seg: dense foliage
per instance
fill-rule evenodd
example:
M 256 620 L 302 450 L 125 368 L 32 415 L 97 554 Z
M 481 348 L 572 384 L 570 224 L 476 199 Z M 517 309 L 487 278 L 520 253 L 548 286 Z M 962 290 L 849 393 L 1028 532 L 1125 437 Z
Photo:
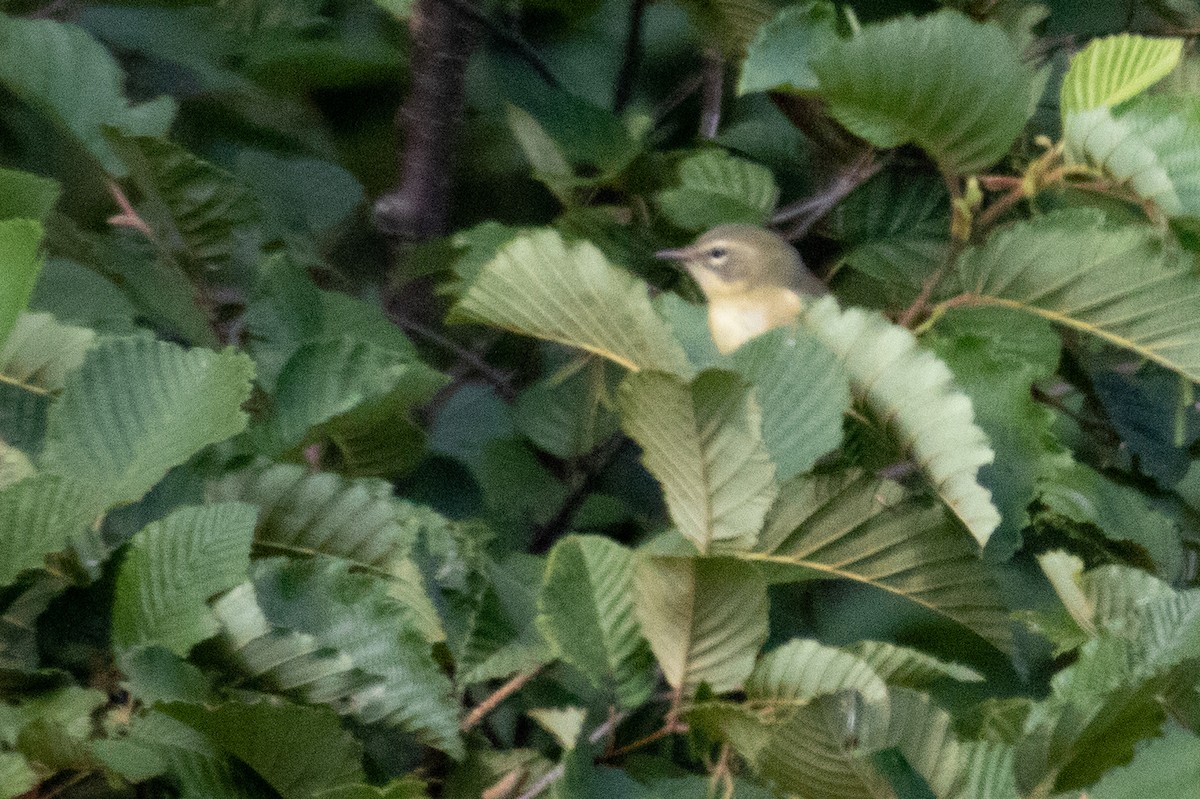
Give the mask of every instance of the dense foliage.
M 1200 31 L 1196 0 L 1140 2 L 660 0 L 211 0 L 185 3 L 0 1 L 0 475 L 0 794 L 35 797 L 485 797 L 1103 799 L 1192 795 L 1200 781 L 1200 410 L 1200 61 L 1189 38 Z M 652 254 L 726 221 L 770 225 L 789 234 L 832 294 L 808 302 L 797 321 L 721 356 L 712 345 L 697 287 Z

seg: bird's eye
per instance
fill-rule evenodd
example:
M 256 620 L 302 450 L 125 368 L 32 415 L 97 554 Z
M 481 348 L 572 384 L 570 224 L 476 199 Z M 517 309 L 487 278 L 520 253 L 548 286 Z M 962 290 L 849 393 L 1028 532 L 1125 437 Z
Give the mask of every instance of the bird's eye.
M 724 260 L 728 254 L 728 250 L 723 247 L 715 247 L 709 250 L 709 256 L 714 260 Z

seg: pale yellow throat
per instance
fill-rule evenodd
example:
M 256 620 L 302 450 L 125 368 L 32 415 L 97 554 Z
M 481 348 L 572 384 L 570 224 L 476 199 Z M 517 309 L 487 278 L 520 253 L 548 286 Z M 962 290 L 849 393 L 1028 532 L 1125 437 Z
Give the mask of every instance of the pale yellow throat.
M 803 306 L 803 301 L 794 291 L 779 287 L 765 287 L 758 289 L 709 298 L 708 311 L 709 328 L 719 351 L 724 354 L 730 353 L 752 338 L 774 328 L 793 324 Z

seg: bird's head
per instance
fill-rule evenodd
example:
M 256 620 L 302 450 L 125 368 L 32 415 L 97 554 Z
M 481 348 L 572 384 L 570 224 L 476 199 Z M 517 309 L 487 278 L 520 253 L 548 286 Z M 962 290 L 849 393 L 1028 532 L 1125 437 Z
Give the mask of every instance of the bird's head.
M 811 283 L 824 288 L 805 268 L 798 253 L 783 238 L 768 230 L 747 224 L 724 224 L 716 227 L 703 234 L 691 246 L 657 252 L 657 257 L 676 261 L 690 273 L 710 300 L 740 295 L 762 288 L 784 288 L 811 294 L 816 293 Z

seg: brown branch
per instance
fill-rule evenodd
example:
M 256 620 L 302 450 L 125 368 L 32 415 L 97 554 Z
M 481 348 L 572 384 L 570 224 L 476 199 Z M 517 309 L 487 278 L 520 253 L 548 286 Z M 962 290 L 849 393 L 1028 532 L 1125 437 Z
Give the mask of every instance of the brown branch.
M 543 667 L 539 666 L 533 669 L 516 674 L 471 711 L 460 724 L 460 728 L 464 733 L 477 725 L 483 718 L 507 698 L 520 689 L 539 674 Z
M 477 23 L 501 44 L 521 56 L 548 85 L 554 88 L 561 88 L 561 83 L 531 44 L 514 29 L 508 29 L 498 24 L 496 20 L 475 6 L 471 0 L 447 0 Z
M 409 24 L 413 48 L 411 63 L 413 79 L 411 92 L 397 114 L 397 133 L 403 137 L 403 149 L 395 187 L 377 200 L 374 210 L 375 225 L 383 234 L 405 241 L 423 241 L 443 234 L 448 230 L 451 198 L 451 178 L 456 140 L 465 102 L 465 76 L 467 65 L 478 41 L 478 23 L 464 8 L 477 8 L 478 0 L 416 0 Z

